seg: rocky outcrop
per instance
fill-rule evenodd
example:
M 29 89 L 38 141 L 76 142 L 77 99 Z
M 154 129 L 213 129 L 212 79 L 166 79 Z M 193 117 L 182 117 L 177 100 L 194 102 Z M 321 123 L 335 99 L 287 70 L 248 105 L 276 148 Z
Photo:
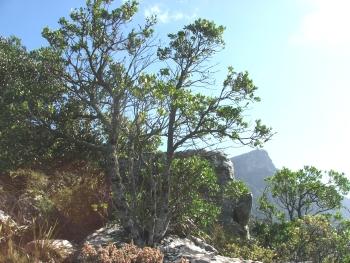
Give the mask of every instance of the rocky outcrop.
M 224 229 L 233 235 L 241 237 L 248 239 L 250 238 L 249 229 L 248 225 L 251 214 L 252 204 L 253 197 L 251 193 L 248 193 L 235 202 L 225 199 L 223 201 L 222 214 L 221 218 Z
M 123 238 L 125 235 L 123 231 L 122 227 L 117 224 L 113 223 L 108 223 L 106 226 L 99 229 L 87 236 L 85 240 L 84 239 L 84 243 L 88 243 L 95 247 L 105 245 L 111 243 L 121 246 L 127 243 L 129 241 Z
M 157 247 L 164 255 L 164 262 L 168 263 L 172 262 L 205 263 L 215 262 L 220 263 L 252 263 L 257 261 L 244 260 L 236 258 L 230 258 L 218 255 L 217 250 L 202 240 L 191 236 L 186 238 L 182 238 L 173 235 L 165 237 Z M 86 238 L 85 242 L 90 244 L 97 248 L 100 246 L 104 247 L 111 243 L 121 247 L 126 244 L 122 230 L 117 224 L 108 224 L 107 226 L 96 231 Z

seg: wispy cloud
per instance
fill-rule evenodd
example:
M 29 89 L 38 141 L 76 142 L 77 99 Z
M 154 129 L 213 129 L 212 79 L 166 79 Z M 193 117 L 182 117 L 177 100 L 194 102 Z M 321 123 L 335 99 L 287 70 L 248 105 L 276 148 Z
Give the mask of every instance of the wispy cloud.
M 301 3 L 310 5 L 310 12 L 307 13 L 302 20 L 299 28 L 290 38 L 291 43 L 301 45 L 312 47 L 334 49 L 349 50 L 350 46 L 350 1 L 348 0 L 303 0 Z
M 192 20 L 197 17 L 196 11 L 191 14 L 187 14 L 183 12 L 179 11 L 170 11 L 167 9 L 163 9 L 158 5 L 157 4 L 145 9 L 144 13 L 145 17 L 149 17 L 153 15 L 155 15 L 160 23 L 168 23 L 173 21 L 188 20 Z

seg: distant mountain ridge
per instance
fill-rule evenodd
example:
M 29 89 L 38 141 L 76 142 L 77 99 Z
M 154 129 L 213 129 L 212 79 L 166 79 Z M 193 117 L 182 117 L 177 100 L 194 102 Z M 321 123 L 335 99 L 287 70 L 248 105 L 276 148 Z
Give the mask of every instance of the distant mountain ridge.
M 268 177 L 273 175 L 277 170 L 271 159 L 266 151 L 261 149 L 257 149 L 244 154 L 239 155 L 231 158 L 233 165 L 235 178 L 241 180 L 247 184 L 253 195 L 253 214 L 256 214 L 256 210 L 257 200 L 260 197 L 264 190 L 266 185 L 264 179 Z M 349 209 L 350 209 L 350 198 L 344 198 L 343 205 Z M 350 218 L 350 213 L 346 209 L 342 209 L 342 213 L 345 217 Z
M 266 184 L 264 180 L 266 178 L 273 175 L 277 170 L 271 159 L 266 151 L 258 149 L 260 150 L 254 150 L 244 154 L 233 157 L 231 160 L 233 162 L 235 178 L 244 181 L 250 189 L 253 195 L 253 207 L 256 207 L 256 203 L 257 199 L 263 192 L 265 188 Z

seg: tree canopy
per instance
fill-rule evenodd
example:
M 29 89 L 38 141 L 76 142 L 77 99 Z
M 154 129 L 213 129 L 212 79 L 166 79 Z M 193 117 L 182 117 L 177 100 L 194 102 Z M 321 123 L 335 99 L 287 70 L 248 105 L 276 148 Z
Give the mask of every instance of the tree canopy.
M 341 208 L 343 198 L 350 190 L 350 181 L 346 178 L 344 174 L 333 171 L 323 172 L 314 167 L 307 166 L 297 171 L 293 171 L 287 168 L 283 168 L 267 179 L 267 186 L 264 194 L 260 200 L 260 208 L 262 211 L 275 214 L 279 211 L 283 216 L 285 212 L 291 221 L 298 218 L 300 219 L 306 215 L 315 215 L 328 212 L 331 210 Z

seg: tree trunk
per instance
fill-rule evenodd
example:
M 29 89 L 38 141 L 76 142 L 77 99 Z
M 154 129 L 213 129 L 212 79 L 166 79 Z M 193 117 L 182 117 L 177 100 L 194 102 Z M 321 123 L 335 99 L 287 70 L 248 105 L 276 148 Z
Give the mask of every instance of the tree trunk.
M 143 243 L 140 226 L 136 223 L 136 219 L 132 215 L 129 205 L 125 197 L 125 188 L 122 182 L 121 177 L 119 166 L 119 161 L 116 146 L 110 145 L 105 153 L 106 159 L 106 165 L 107 179 L 112 191 L 112 197 L 113 203 L 116 209 L 122 226 L 127 234 L 129 234 L 131 238 L 135 244 L 142 245 Z

